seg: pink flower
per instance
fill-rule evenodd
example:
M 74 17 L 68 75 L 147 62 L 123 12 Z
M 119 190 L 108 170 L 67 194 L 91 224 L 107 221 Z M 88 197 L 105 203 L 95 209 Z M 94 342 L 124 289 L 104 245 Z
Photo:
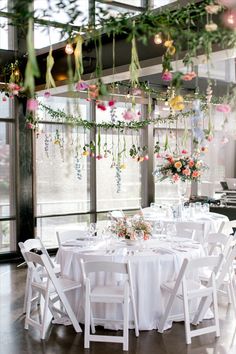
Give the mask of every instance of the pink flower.
M 207 139 L 210 143 L 213 139 L 213 136 L 211 135 L 210 134 L 207 138 Z
M 184 149 L 180 152 L 183 154 L 187 154 L 187 150 L 185 149 Z
M 48 98 L 52 95 L 51 94 L 49 91 L 45 91 L 44 93 L 44 97 L 47 98 Z
M 103 111 L 107 110 L 106 109 L 106 107 L 104 103 L 104 102 L 101 102 L 97 104 L 97 108 Z
M 132 93 L 133 93 L 134 96 L 140 96 L 142 94 L 142 90 L 138 88 L 134 88 Z
M 21 87 L 17 84 L 13 83 L 9 83 L 8 85 L 8 89 L 12 94 L 17 96 L 18 95 L 20 90 L 21 90 Z
M 34 129 L 34 124 L 29 122 L 27 124 L 27 128 L 30 129 Z
M 205 9 L 208 14 L 216 14 L 221 10 L 221 6 L 219 5 L 214 4 L 210 4 L 206 6 Z
M 173 181 L 175 182 L 179 180 L 179 175 L 178 174 L 174 174 L 172 177 Z
M 195 170 L 195 171 L 192 172 L 192 177 L 195 178 L 199 177 L 200 176 L 200 172 Z
M 114 100 L 110 100 L 108 103 L 109 108 L 110 107 L 113 107 L 115 105 L 116 101 Z
M 172 79 L 172 73 L 168 71 L 165 71 L 162 75 L 162 80 L 165 81 L 171 81 Z
M 183 175 L 190 176 L 190 170 L 186 168 L 187 169 L 182 170 Z
M 217 105 L 216 109 L 218 112 L 229 113 L 231 111 L 231 107 L 227 104 L 219 104 L 221 105 Z
M 78 91 L 82 91 L 88 89 L 89 86 L 85 81 L 81 80 L 75 85 L 75 89 Z
M 5 95 L 2 99 L 3 102 L 6 102 L 7 100 L 6 96 Z
M 149 156 L 147 155 L 145 155 L 144 158 L 144 160 L 149 160 Z
M 196 77 L 197 76 L 195 72 L 193 71 L 191 72 L 189 72 L 182 76 L 182 80 L 186 81 L 190 81 Z
M 132 120 L 136 118 L 136 116 L 135 112 L 134 112 L 129 109 L 127 110 L 123 113 L 123 118 L 126 120 Z
M 101 160 L 102 159 L 102 155 L 100 154 L 96 156 L 97 161 L 98 160 Z
M 27 109 L 30 111 L 36 111 L 38 108 L 38 101 L 36 99 L 30 98 L 32 99 L 28 99 L 27 104 Z

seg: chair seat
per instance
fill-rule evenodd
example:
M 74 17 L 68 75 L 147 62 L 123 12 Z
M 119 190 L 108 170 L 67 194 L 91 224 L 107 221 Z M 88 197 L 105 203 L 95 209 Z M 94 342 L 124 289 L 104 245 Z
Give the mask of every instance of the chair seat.
M 107 302 L 115 303 L 119 303 L 123 302 L 124 298 L 124 289 L 120 287 L 114 286 L 105 286 L 99 287 L 99 286 L 92 289 L 90 297 L 91 301 L 96 302 L 103 302 L 104 300 Z
M 57 278 L 57 279 L 60 283 L 61 288 L 63 292 L 64 292 L 75 289 L 81 286 L 80 282 L 78 282 L 65 278 Z M 47 285 L 47 281 L 42 281 L 41 283 L 33 282 L 32 281 L 32 286 L 41 290 L 46 291 Z M 49 286 L 49 290 L 50 294 L 54 293 L 55 292 L 55 288 L 52 282 L 50 282 Z

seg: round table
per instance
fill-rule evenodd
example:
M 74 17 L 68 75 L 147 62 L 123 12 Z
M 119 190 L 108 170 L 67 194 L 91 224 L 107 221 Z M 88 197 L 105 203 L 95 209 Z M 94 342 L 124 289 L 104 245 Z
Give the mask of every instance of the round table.
M 105 250 L 104 245 L 99 249 L 95 249 L 83 247 L 60 247 L 56 259 L 61 266 L 62 275 L 74 280 L 82 281 L 80 262 L 80 258 L 92 260 L 94 256 L 109 260 L 121 262 L 130 261 L 137 309 L 139 328 L 141 330 L 147 330 L 158 329 L 159 322 L 163 314 L 167 300 L 160 289 L 163 282 L 174 280 L 179 271 L 184 258 L 194 258 L 204 256 L 204 251 L 202 247 L 199 243 L 194 243 L 187 239 L 172 243 L 158 239 L 154 240 L 144 241 L 142 245 L 128 246 L 124 243 L 113 243 Z M 117 308 L 113 304 L 105 305 L 98 304 L 95 309 L 103 318 L 122 319 L 122 310 Z M 78 314 L 78 319 L 83 323 L 83 309 L 79 306 L 83 297 L 83 286 L 80 292 L 74 292 L 69 295 L 69 300 L 73 308 Z M 104 284 L 104 275 L 99 274 L 94 281 L 97 284 Z M 173 306 L 173 313 L 183 312 L 179 302 Z M 112 323 L 106 323 L 107 328 L 119 329 L 114 327 Z M 167 328 L 171 327 L 171 323 L 167 323 Z M 95 313 L 95 317 L 100 315 Z

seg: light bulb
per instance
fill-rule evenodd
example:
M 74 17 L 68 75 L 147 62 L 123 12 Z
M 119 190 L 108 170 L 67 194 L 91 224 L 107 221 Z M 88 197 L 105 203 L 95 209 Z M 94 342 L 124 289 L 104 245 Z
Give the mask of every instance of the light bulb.
M 154 38 L 154 43 L 157 44 L 157 45 L 162 43 L 162 40 L 161 33 L 159 33 L 155 35 Z
M 70 55 L 73 54 L 74 50 L 72 44 L 70 43 L 68 43 L 65 48 L 65 50 L 66 54 Z

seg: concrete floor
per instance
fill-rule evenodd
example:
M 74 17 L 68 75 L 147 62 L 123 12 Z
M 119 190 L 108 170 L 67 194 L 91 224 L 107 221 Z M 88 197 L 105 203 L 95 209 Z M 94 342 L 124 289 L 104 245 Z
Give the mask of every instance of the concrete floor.
M 76 334 L 72 326 L 55 325 L 51 325 L 49 330 L 47 339 L 44 341 L 40 341 L 39 332 L 31 327 L 28 331 L 24 329 L 24 316 L 22 312 L 25 285 L 26 269 L 23 267 L 19 268 L 14 264 L 0 264 L 0 354 L 33 354 L 37 353 L 48 354 L 76 354 L 80 353 L 105 354 L 110 354 L 123 353 L 121 344 L 101 343 L 91 343 L 91 349 L 83 349 L 83 333 Z M 232 310 L 226 303 L 220 304 L 220 318 L 221 336 L 216 340 L 214 334 L 204 335 L 194 338 L 191 345 L 185 345 L 184 323 L 175 323 L 172 328 L 161 335 L 155 331 L 141 331 L 139 338 L 136 338 L 133 330 L 130 330 L 129 343 L 129 353 L 136 354 L 225 354 L 236 354 L 236 320 Z M 100 328 L 98 332 L 105 333 L 111 333 Z

